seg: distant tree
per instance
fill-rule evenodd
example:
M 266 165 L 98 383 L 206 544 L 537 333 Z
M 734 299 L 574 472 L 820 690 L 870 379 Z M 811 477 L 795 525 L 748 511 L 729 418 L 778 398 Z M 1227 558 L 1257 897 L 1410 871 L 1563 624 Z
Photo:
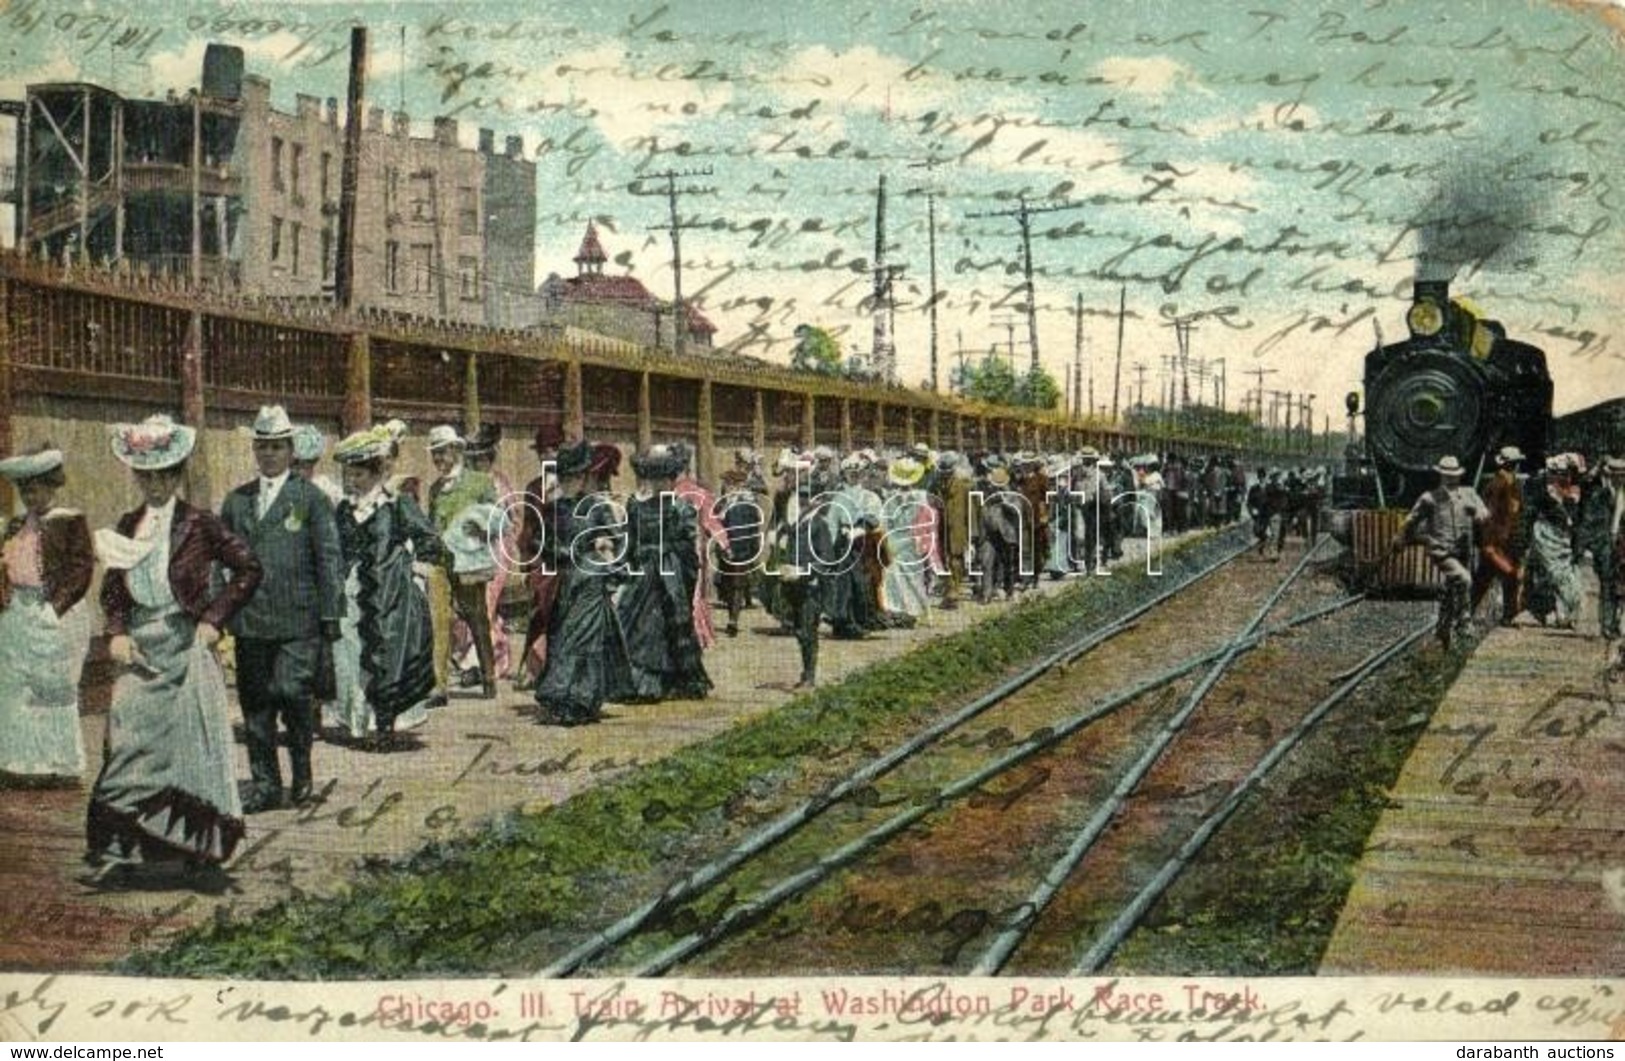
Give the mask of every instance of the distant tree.
M 796 344 L 792 354 L 791 364 L 794 369 L 824 375 L 836 375 L 841 373 L 843 365 L 843 356 L 840 345 L 824 328 L 801 323 L 795 329 Z
M 1034 366 L 1020 381 L 1016 396 L 1018 404 L 1032 408 L 1051 410 L 1058 407 L 1062 396 L 1060 388 L 1052 376 L 1042 368 Z
M 967 368 L 968 378 L 963 391 L 968 397 L 990 403 L 1009 406 L 1016 404 L 1018 381 L 1008 362 L 996 354 L 989 353 L 977 366 Z

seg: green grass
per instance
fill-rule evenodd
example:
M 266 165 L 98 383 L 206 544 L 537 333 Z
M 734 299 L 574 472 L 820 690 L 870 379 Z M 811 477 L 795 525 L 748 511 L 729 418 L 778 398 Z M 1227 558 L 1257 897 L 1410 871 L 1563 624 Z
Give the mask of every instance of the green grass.
M 429 845 L 401 862 L 363 868 L 342 895 L 290 900 L 241 921 L 221 920 L 187 931 L 160 951 L 133 955 L 120 964 L 123 971 L 148 975 L 293 979 L 392 978 L 533 971 L 606 922 L 657 893 L 667 882 L 733 844 L 764 816 L 796 804 L 826 783 L 831 771 L 855 766 L 1039 656 L 1152 595 L 1235 546 L 1238 538 L 1224 535 L 1168 548 L 1163 557 L 1163 578 L 1148 577 L 1142 569 L 1091 579 L 869 668 L 539 813 L 507 813 L 473 836 Z

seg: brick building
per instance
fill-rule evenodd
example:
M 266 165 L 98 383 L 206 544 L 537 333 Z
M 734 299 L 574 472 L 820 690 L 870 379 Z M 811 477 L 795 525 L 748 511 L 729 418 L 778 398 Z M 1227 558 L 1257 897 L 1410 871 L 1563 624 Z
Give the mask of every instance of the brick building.
M 124 263 L 131 269 L 189 275 L 201 281 L 271 296 L 321 298 L 333 292 L 344 134 L 337 100 L 299 94 L 292 114 L 273 109 L 269 81 L 243 73 L 240 50 L 210 46 L 199 91 L 162 100 L 136 100 L 88 83 L 30 84 L 24 101 L 0 108 L 17 119 L 17 156 L 8 198 L 15 204 L 16 244 L 31 254 Z M 436 118 L 429 138 L 412 137 L 409 115 L 372 108 L 363 130 L 356 222 L 355 301 L 361 307 L 499 327 L 528 327 L 540 312 L 533 296 L 536 166 L 523 158 L 521 138 L 510 136 L 499 154 L 492 131 L 480 129 L 477 149 L 462 148 L 455 120 Z
M 562 324 L 650 346 L 670 347 L 673 303 L 657 299 L 638 279 L 628 275 L 605 275 L 602 269 L 608 260 L 594 223 L 589 222 L 576 256 L 577 276 L 566 278 L 551 273 L 539 290 L 545 319 L 551 323 Z M 693 304 L 685 304 L 686 345 L 711 348 L 717 329 Z

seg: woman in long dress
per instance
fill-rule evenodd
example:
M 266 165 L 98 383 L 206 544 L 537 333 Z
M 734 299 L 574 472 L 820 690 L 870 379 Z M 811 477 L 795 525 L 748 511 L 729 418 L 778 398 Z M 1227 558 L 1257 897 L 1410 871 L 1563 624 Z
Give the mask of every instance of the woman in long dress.
M 677 460 L 663 447 L 655 447 L 650 453 L 633 457 L 632 463 L 638 478 L 638 491 L 627 503 L 628 564 L 632 573 L 617 602 L 617 611 L 629 658 L 634 698 L 645 701 L 703 698 L 713 686 L 704 666 L 694 618 L 696 583 L 700 576 L 700 555 L 696 545 L 698 518 L 692 506 L 673 492 L 679 470 Z
M 582 441 L 560 449 L 557 456 L 558 496 L 544 503 L 542 517 L 542 561 L 557 573 L 558 589 L 549 622 L 547 663 L 534 692 L 544 722 L 568 726 L 597 722 L 605 701 L 626 699 L 632 693 L 626 646 L 610 595 L 611 577 L 621 561 L 625 543 L 618 540 L 620 522 L 608 499 L 588 492 L 586 474 L 591 458 L 591 445 Z
M 925 619 L 930 608 L 925 575 L 931 564 L 932 543 L 935 538 L 935 514 L 920 483 L 925 475 L 925 466 L 911 456 L 892 461 L 888 469 L 888 480 L 895 490 L 882 500 L 882 522 L 888 560 L 884 570 L 881 595 L 883 609 L 893 616 L 906 616 L 909 623 Z
M 408 495 L 391 491 L 388 485 L 388 466 L 396 445 L 387 429 L 378 428 L 348 436 L 334 452 L 341 466 L 346 495 L 335 515 L 344 565 L 346 606 L 335 654 L 336 700 L 334 710 L 340 725 L 358 741 L 374 729 L 385 744 L 393 733 L 423 724 L 435 685 L 432 630 L 426 593 L 414 576 L 413 563 L 441 563 L 446 557 L 445 547 L 428 518 Z
M 232 761 L 232 741 L 224 680 L 213 651 L 221 630 L 252 596 L 263 571 L 247 543 L 230 532 L 215 514 L 176 498 L 195 439 L 195 429 L 157 415 L 140 424 L 114 426 L 113 454 L 131 470 L 145 503 L 96 535 L 96 550 L 107 569 L 101 592 L 111 659 L 124 668 L 115 683 L 107 727 L 105 760 L 91 795 L 87 822 L 88 862 L 104 869 L 185 859 L 192 866 L 217 866 L 230 858 L 245 832 Z M 220 568 L 230 574 L 217 590 Z
M 94 571 L 94 554 L 87 522 L 81 513 L 52 505 L 57 491 L 66 484 L 61 451 L 46 449 L 0 461 L 0 473 L 14 483 L 26 510 L 4 527 L 0 552 L 0 774 L 35 783 L 77 785 L 86 765 L 78 708 L 78 687 L 90 633 L 89 607 L 83 602 Z
M 1527 589 L 1526 602 L 1529 611 L 1544 625 L 1550 623 L 1563 628 L 1572 628 L 1581 603 L 1582 589 L 1575 559 L 1574 536 L 1579 500 L 1578 476 L 1583 470 L 1577 456 L 1564 454 L 1549 459 L 1544 477 L 1532 484 L 1530 503 L 1526 511 L 1531 523 L 1530 546 L 1526 562 Z

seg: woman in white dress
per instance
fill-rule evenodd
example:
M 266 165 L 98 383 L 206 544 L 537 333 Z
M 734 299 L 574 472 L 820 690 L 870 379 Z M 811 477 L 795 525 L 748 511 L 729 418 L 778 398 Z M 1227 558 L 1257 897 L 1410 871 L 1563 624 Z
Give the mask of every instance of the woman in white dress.
M 94 554 L 87 522 L 80 512 L 53 506 L 57 491 L 65 485 L 62 452 L 50 448 L 0 461 L 0 474 L 14 483 L 25 511 L 0 530 L 0 712 L 0 775 L 34 784 L 79 784 L 86 763 L 78 709 L 78 687 L 90 634 L 88 606 L 83 603 L 94 571 Z
M 264 572 L 247 543 L 229 531 L 216 514 L 177 498 L 196 430 L 157 415 L 138 425 L 114 425 L 113 452 L 131 471 L 145 503 L 121 517 L 116 528 L 96 531 L 96 553 L 107 569 L 101 594 L 111 659 L 123 668 L 115 683 L 108 720 L 103 767 L 93 788 L 87 818 L 88 862 L 102 873 L 146 863 L 185 863 L 190 868 L 216 867 L 229 860 L 246 832 L 235 775 L 225 682 L 213 650 L 221 630 L 254 594 Z
M 891 461 L 887 471 L 889 484 L 895 488 L 881 503 L 887 559 L 882 582 L 882 607 L 892 616 L 905 616 L 911 621 L 926 620 L 929 610 L 926 573 L 930 566 L 931 547 L 936 535 L 935 513 L 924 490 L 919 485 L 925 474 L 925 466 L 911 455 Z

